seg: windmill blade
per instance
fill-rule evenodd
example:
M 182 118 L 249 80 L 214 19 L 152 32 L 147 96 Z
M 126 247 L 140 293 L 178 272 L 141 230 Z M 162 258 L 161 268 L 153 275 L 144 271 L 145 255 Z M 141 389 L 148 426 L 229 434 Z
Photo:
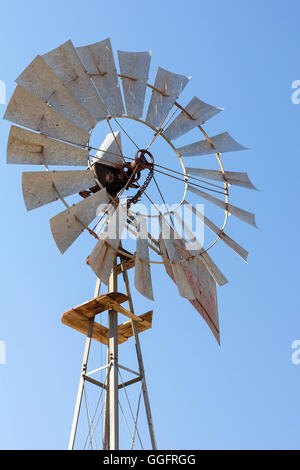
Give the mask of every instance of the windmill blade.
M 94 118 L 98 122 L 104 119 L 107 114 L 107 110 L 86 71 L 71 41 L 64 42 L 64 44 L 42 56 L 45 61 L 62 81 L 64 85 L 81 103 L 84 107 Z
M 90 45 L 77 48 L 77 51 L 82 62 L 89 75 L 90 75 L 95 86 L 99 93 L 102 100 L 110 114 L 118 116 L 124 114 L 124 107 L 114 60 L 110 40 L 109 38 L 102 41 Z
M 161 233 L 159 239 L 161 244 L 168 255 L 168 259 L 171 264 L 172 271 L 178 290 L 179 294 L 183 297 L 189 299 L 195 299 L 194 295 L 187 278 L 182 263 L 177 261 L 182 260 L 182 255 L 176 247 L 176 241 L 181 237 L 169 227 L 168 227 L 163 217 L 160 217 Z
M 108 134 L 103 142 L 100 147 L 101 150 L 98 150 L 95 157 L 91 158 L 91 163 L 95 163 L 98 162 L 103 164 L 110 165 L 110 163 L 119 165 L 123 165 L 123 159 L 120 153 L 120 149 L 122 151 L 121 139 L 121 135 L 119 131 Z
M 147 240 L 139 236 L 138 235 L 136 242 L 135 268 L 135 275 L 134 280 L 135 288 L 145 297 L 153 301 L 154 299 L 152 286 L 152 282 L 150 264 L 146 261 L 149 261 L 149 248 L 147 242 Z
M 22 177 L 22 186 L 24 199 L 27 210 L 31 210 L 42 206 L 59 199 L 59 195 L 65 197 L 79 192 L 95 185 L 94 176 L 92 170 L 81 170 L 79 171 L 57 171 L 35 172 L 23 172 Z
M 64 85 L 62 81 L 40 56 L 37 56 L 25 70 L 16 80 L 17 84 L 21 86 L 31 93 L 39 98 L 48 104 L 54 109 L 75 123 L 76 125 L 89 132 L 97 124 L 97 120 L 93 117 Z
M 4 115 L 4 119 L 39 132 L 51 137 L 71 142 L 75 145 L 80 145 L 85 146 L 88 142 L 90 136 L 88 132 L 82 129 L 38 98 L 30 93 L 21 86 L 17 86 Z
M 202 177 L 208 179 L 219 181 L 225 181 L 232 185 L 243 187 L 254 190 L 258 190 L 252 183 L 249 178 L 248 174 L 243 172 L 238 172 L 226 171 L 224 175 L 221 171 L 210 170 L 186 167 L 186 173 Z
M 257 228 L 255 220 L 255 216 L 254 214 L 222 201 L 218 199 L 213 196 L 193 187 L 188 183 L 188 190 L 198 195 L 219 207 L 227 211 L 231 214 L 243 221 L 251 225 L 256 228 Z
M 198 253 L 198 257 L 194 259 L 197 263 L 202 261 L 206 268 L 210 273 L 220 287 L 228 283 L 227 279 L 212 259 L 208 254 L 208 253 L 203 250 L 202 250 Z
M 157 90 L 152 90 L 152 94 L 145 121 L 153 127 L 159 127 L 179 96 L 189 81 L 191 77 L 175 74 L 159 67 L 156 75 L 154 87 Z
M 146 88 L 151 59 L 151 51 L 141 52 L 133 52 L 117 51 L 120 70 L 121 78 L 127 114 L 130 116 L 139 118 L 143 116 L 143 112 Z
M 187 244 L 185 240 L 184 242 L 188 251 L 201 250 L 203 247 L 203 243 L 200 243 L 199 241 L 186 224 L 176 210 L 175 212 L 174 210 L 174 216 L 178 223 L 181 231 L 183 229 L 186 236 L 189 240 Z
M 188 269 L 190 281 L 195 295 L 195 300 L 191 300 L 190 302 L 206 322 L 219 344 L 220 344 L 220 336 L 218 312 L 218 305 L 217 298 L 216 283 L 214 279 L 203 263 L 195 262 L 191 260 L 188 264 Z
M 247 150 L 247 148 L 241 145 L 232 138 L 228 132 L 224 132 L 215 136 L 209 139 L 213 142 L 213 147 L 208 140 L 203 140 L 195 142 L 194 143 L 177 148 L 177 150 L 181 156 L 187 156 L 185 157 L 194 156 L 198 156 L 219 153 L 223 153 L 236 151 Z
M 84 166 L 87 166 L 89 155 L 89 151 L 71 145 L 48 138 L 41 134 L 34 133 L 30 131 L 15 126 L 11 126 L 8 142 L 7 151 L 7 164 L 50 165 Z
M 220 336 L 218 314 L 217 294 L 216 289 L 216 284 L 210 273 L 205 266 L 204 263 L 199 260 L 196 262 L 189 260 L 181 264 L 194 294 L 195 299 L 190 299 L 189 301 L 206 322 L 214 335 L 218 343 L 220 343 Z M 160 246 L 165 269 L 167 273 L 176 285 L 176 282 L 169 260 L 166 249 L 160 238 Z M 179 239 L 175 241 L 181 248 L 181 252 L 186 259 L 190 253 L 185 248 L 184 241 Z
M 101 281 L 108 286 L 109 277 L 117 254 L 116 250 L 119 248 L 120 240 L 125 224 L 127 217 L 127 212 L 120 204 L 110 217 L 108 223 L 107 231 L 102 234 L 94 249 L 89 257 L 89 261 L 88 262 L 94 272 Z
M 223 286 L 225 284 L 229 282 L 224 275 L 203 248 L 202 245 L 196 238 L 189 228 L 184 222 L 177 212 L 175 210 L 174 214 L 175 218 L 184 229 L 185 234 L 192 244 L 202 248 L 190 249 L 187 245 L 186 249 L 192 254 L 201 256 L 203 262 L 207 269 L 218 284 L 219 286 Z M 195 260 L 196 264 L 198 261 L 196 258 Z M 184 241 L 182 242 L 186 245 Z
M 87 226 L 94 220 L 99 210 L 99 206 L 104 206 L 103 209 L 110 201 L 105 188 L 101 189 L 101 190 L 69 208 L 54 217 L 50 219 L 50 225 L 53 237 L 59 250 L 63 253 L 69 248 L 85 229 L 84 225 Z
M 185 108 L 186 112 L 182 111 L 172 122 L 168 128 L 164 131 L 164 135 L 170 140 L 174 140 L 196 127 L 196 126 L 204 124 L 207 120 L 211 118 L 223 110 L 223 108 L 215 107 L 206 103 L 202 101 L 195 96 Z
M 208 218 L 200 212 L 192 205 L 186 200 L 184 202 L 195 215 L 197 217 L 214 233 L 227 245 L 247 263 L 247 259 L 249 252 L 240 245 L 223 232 L 223 231 Z

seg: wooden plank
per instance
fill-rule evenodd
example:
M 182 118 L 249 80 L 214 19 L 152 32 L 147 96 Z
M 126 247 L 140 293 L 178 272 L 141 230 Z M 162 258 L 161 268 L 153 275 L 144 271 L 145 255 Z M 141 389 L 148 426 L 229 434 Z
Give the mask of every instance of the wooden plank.
M 90 318 L 95 315 L 109 309 L 111 305 L 110 302 L 112 300 L 118 303 L 122 303 L 128 300 L 128 298 L 125 294 L 117 292 L 110 292 L 112 293 L 103 294 L 92 299 L 69 310 L 68 312 L 74 311 L 80 313 L 84 315 L 88 318 Z
M 134 268 L 135 264 L 135 262 L 134 258 L 132 258 L 125 261 L 124 260 L 125 264 L 127 270 Z M 117 275 L 121 274 L 122 272 L 122 267 L 121 263 L 117 265 Z
M 152 310 L 148 312 L 147 312 L 139 317 L 144 321 L 141 322 L 137 322 L 136 324 L 138 334 L 148 329 L 152 328 L 152 320 L 153 312 Z M 133 336 L 132 323 L 131 321 L 127 321 L 120 325 L 119 326 L 119 334 L 120 334 L 128 339 L 128 338 Z
M 73 311 L 68 311 L 63 314 L 61 320 L 63 324 L 72 328 L 85 335 L 87 335 L 89 327 L 89 319 L 80 313 Z M 97 341 L 107 345 L 108 343 L 108 329 L 105 327 L 95 322 L 93 327 L 92 338 Z
M 132 313 L 128 310 L 121 306 L 118 302 L 111 299 L 110 299 L 106 302 L 110 304 L 110 308 L 136 321 L 137 322 L 142 322 L 143 320 L 139 317 Z
M 135 320 L 138 333 L 142 332 L 152 327 L 152 319 L 153 311 L 148 312 L 138 317 L 122 307 L 118 302 L 122 303 L 129 300 L 125 294 L 115 292 L 104 294 L 67 311 L 63 314 L 61 319 L 64 324 L 86 335 L 88 331 L 90 319 L 94 316 L 108 309 L 113 308 L 123 314 L 126 315 Z M 108 345 L 108 329 L 95 321 L 93 329 L 92 338 L 99 342 Z M 131 320 L 123 323 L 118 326 L 118 343 L 120 344 L 128 340 L 133 334 Z

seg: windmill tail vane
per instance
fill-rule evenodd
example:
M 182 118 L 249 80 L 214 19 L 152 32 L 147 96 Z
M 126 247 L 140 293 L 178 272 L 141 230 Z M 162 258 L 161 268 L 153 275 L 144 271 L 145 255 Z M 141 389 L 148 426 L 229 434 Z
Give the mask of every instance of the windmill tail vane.
M 230 216 L 257 228 L 254 214 L 235 205 L 230 193 L 232 188 L 257 190 L 246 172 L 224 170 L 223 154 L 247 150 L 226 131 L 210 137 L 204 128 L 205 123 L 222 112 L 223 108 L 211 105 L 194 96 L 184 105 L 177 101 L 192 78 L 157 67 L 154 83 L 148 83 L 152 56 L 151 51 L 137 52 L 117 51 L 118 70 L 109 38 L 86 46 L 76 47 L 69 41 L 34 59 L 16 80 L 17 85 L 3 118 L 12 122 L 7 144 L 7 164 L 30 165 L 38 170 L 22 172 L 22 188 L 26 209 L 30 211 L 57 201 L 63 203 L 63 210 L 50 219 L 50 228 L 57 247 L 62 254 L 73 245 L 83 232 L 90 234 L 94 242 L 93 250 L 84 257 L 97 278 L 96 291 L 92 299 L 65 312 L 62 317 L 62 323 L 86 335 L 86 343 L 69 448 L 74 448 L 81 403 L 87 382 L 99 386 L 104 398 L 103 412 L 104 420 L 102 448 L 119 448 L 119 390 L 140 382 L 152 448 L 157 448 L 139 339 L 139 333 L 152 328 L 153 310 L 137 315 L 134 310 L 128 272 L 133 269 L 134 286 L 137 292 L 153 302 L 152 265 L 161 265 L 176 286 L 180 296 L 187 300 L 205 321 L 219 344 L 220 342 L 217 288 L 229 282 L 210 255 L 219 240 L 246 262 L 249 252 L 226 233 Z M 92 339 L 108 346 L 108 363 L 100 369 L 106 373 L 104 382 L 94 379 L 86 372 L 90 346 Z M 135 377 L 122 382 L 121 373 L 130 370 L 118 362 L 118 345 L 126 342 L 134 337 L 139 372 L 131 371 Z M 92 132 L 99 122 L 106 138 L 94 148 L 91 143 Z M 187 144 L 184 140 L 190 131 L 199 132 L 199 139 Z M 95 433 L 90 423 L 87 445 L 92 447 Z M 137 417 L 131 434 L 134 446 L 138 438 Z M 165 144 L 172 157 L 163 159 L 159 149 Z M 129 250 L 124 232 L 135 242 L 135 250 Z M 123 278 L 125 293 L 118 291 L 118 276 Z M 94 321 L 108 311 L 107 324 Z M 133 123 L 143 130 L 137 135 L 131 131 Z M 221 224 L 215 220 L 217 212 L 225 214 Z M 107 286 L 108 293 L 99 294 L 101 285 Z M 118 323 L 119 316 L 126 316 L 126 322 Z M 206 168 L 212 161 L 217 169 Z M 179 201 L 171 204 L 175 193 Z M 199 230 L 191 230 L 196 221 Z

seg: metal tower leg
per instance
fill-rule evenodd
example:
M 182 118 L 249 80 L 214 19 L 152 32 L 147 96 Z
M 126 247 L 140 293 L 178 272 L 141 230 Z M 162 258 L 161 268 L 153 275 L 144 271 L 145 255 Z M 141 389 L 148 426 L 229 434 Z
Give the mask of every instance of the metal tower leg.
M 73 450 L 75 441 L 76 433 L 78 422 L 82 399 L 83 390 L 84 386 L 84 377 L 86 373 L 87 369 L 87 365 L 90 348 L 92 336 L 93 327 L 94 323 L 94 318 L 90 319 L 88 334 L 86 340 L 83 357 L 81 372 L 76 402 L 73 419 L 70 437 L 69 441 L 68 450 Z
M 104 412 L 103 435 L 102 443 L 105 450 L 119 450 L 119 401 L 118 390 L 126 387 L 138 381 L 141 381 L 141 390 L 143 395 L 152 449 L 157 449 L 152 417 L 145 376 L 144 366 L 138 332 L 134 315 L 134 311 L 126 265 L 121 258 L 121 273 L 122 271 L 129 306 L 128 315 L 131 320 L 132 331 L 134 339 L 139 369 L 139 373 L 118 364 L 118 312 L 112 308 L 108 312 L 108 328 L 107 337 L 108 341 L 107 358 L 107 364 L 93 371 L 87 372 L 87 367 L 94 324 L 96 329 L 97 323 L 94 323 L 94 316 L 90 321 L 84 350 L 81 373 L 69 444 L 68 448 L 73 450 L 75 441 L 76 434 L 85 382 L 86 380 L 102 388 L 105 392 Z M 109 280 L 108 291 L 117 293 L 117 279 L 118 271 L 117 261 L 116 259 Z M 119 385 L 119 367 L 136 375 L 134 379 L 129 380 Z M 104 383 L 91 377 L 91 374 L 106 368 L 107 370 L 107 375 Z M 100 281 L 98 280 L 96 286 L 94 297 L 99 297 Z M 137 429 L 138 410 L 135 422 L 134 437 Z
M 137 357 L 138 361 L 140 375 L 142 379 L 142 388 L 147 418 L 150 437 L 153 451 L 157 449 L 157 445 L 154 430 L 153 422 L 148 393 L 145 376 L 144 366 L 143 361 L 139 338 L 136 326 L 136 322 L 133 320 L 131 320 L 134 337 L 135 344 Z M 134 314 L 134 310 L 131 293 L 127 271 L 126 264 L 122 261 L 122 268 L 124 283 L 125 283 L 126 293 L 129 299 L 128 302 L 130 311 Z
M 87 369 L 87 365 L 89 354 L 92 337 L 93 328 L 94 324 L 94 318 L 90 319 L 89 327 L 88 334 L 87 334 L 82 363 L 81 374 L 78 390 L 76 402 L 73 419 L 70 437 L 69 441 L 68 450 L 73 450 L 75 441 L 78 422 L 81 405 L 84 385 L 84 377 L 86 373 Z M 96 284 L 94 293 L 94 297 L 97 297 L 99 294 L 101 283 L 100 279 L 98 277 Z
M 118 313 L 113 310 L 109 310 L 108 315 L 108 326 L 109 330 L 108 335 L 109 359 L 109 364 L 111 364 L 108 386 L 108 399 L 105 403 L 109 403 L 109 450 L 118 450 L 119 446 L 119 415 L 118 392 Z M 117 292 L 117 262 L 115 258 L 114 265 L 109 280 L 109 292 Z

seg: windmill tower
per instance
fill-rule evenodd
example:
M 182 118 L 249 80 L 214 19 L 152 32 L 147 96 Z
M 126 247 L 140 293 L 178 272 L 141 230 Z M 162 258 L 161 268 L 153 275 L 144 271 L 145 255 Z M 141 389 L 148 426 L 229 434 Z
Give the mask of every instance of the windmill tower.
M 110 40 L 106 40 L 76 49 L 70 40 L 43 56 L 37 56 L 17 79 L 17 86 L 9 103 L 4 118 L 19 126 L 11 126 L 7 151 L 7 162 L 11 164 L 42 165 L 46 171 L 23 172 L 22 185 L 26 208 L 30 210 L 60 200 L 66 208 L 50 220 L 51 231 L 59 249 L 63 254 L 85 230 L 95 239 L 95 245 L 87 260 L 96 277 L 96 290 L 92 299 L 65 312 L 61 322 L 86 336 L 78 391 L 69 445 L 70 449 L 74 448 L 78 422 L 86 384 L 90 383 L 99 388 L 103 403 L 103 426 L 102 449 L 119 449 L 119 394 L 138 382 L 141 387 L 131 438 L 133 444 L 137 434 L 137 420 L 142 396 L 144 402 L 151 447 L 157 449 L 139 334 L 152 327 L 153 310 L 140 314 L 135 312 L 128 271 L 134 270 L 134 284 L 137 291 L 149 300 L 154 300 L 151 277 L 151 264 L 161 264 L 178 289 L 179 295 L 187 299 L 205 320 L 218 342 L 220 338 L 216 288 L 228 282 L 209 254 L 213 246 L 220 240 L 246 261 L 248 252 L 224 232 L 230 215 L 256 227 L 254 215 L 229 203 L 229 190 L 232 185 L 255 190 L 246 173 L 224 170 L 222 153 L 246 150 L 225 131 L 210 138 L 202 125 L 223 110 L 194 97 L 185 106 L 177 101 L 190 79 L 159 67 L 153 84 L 148 83 L 151 52 L 117 52 L 119 72 L 116 67 Z M 92 342 L 99 342 L 107 346 L 107 361 L 90 372 L 88 362 Z M 213 235 L 206 247 L 195 235 L 189 223 L 180 211 L 183 207 Z M 225 213 L 222 224 L 214 221 L 187 200 L 192 196 Z M 125 366 L 118 357 L 123 344 L 131 341 L 136 354 L 137 371 Z M 191 158 L 197 162 L 207 155 L 217 163 L 218 169 L 213 169 L 185 166 L 185 161 Z M 139 145 L 127 126 L 131 122 L 150 133 L 151 138 Z M 98 123 L 108 130 L 100 147 L 91 146 L 91 133 Z M 178 182 L 183 189 L 177 204 L 171 210 L 165 193 Z M 194 130 L 201 132 L 201 140 L 179 146 L 173 142 Z M 173 155 L 166 163 L 152 150 L 160 139 Z M 137 241 L 132 253 L 126 247 L 122 235 L 126 229 Z M 149 203 L 154 213 L 144 215 L 136 205 L 142 201 Z M 158 237 L 149 231 L 147 219 L 155 219 L 159 228 Z M 90 444 L 95 435 L 94 420 L 90 415 L 88 433 Z M 82 167 L 85 169 L 64 171 L 49 168 L 58 166 Z M 123 152 L 124 138 L 134 146 L 134 151 Z M 70 205 L 65 199 L 76 194 L 80 201 Z M 163 203 L 159 206 L 150 192 L 155 190 Z M 133 376 L 124 382 L 121 374 L 122 369 Z M 106 373 L 103 382 L 94 377 L 101 371 Z M 107 326 L 97 320 L 107 314 Z M 160 186 L 158 177 L 164 177 L 166 182 Z M 106 292 L 100 293 L 100 285 L 105 286 Z M 147 112 L 143 116 L 148 94 Z M 175 159 L 180 169 L 174 169 Z

